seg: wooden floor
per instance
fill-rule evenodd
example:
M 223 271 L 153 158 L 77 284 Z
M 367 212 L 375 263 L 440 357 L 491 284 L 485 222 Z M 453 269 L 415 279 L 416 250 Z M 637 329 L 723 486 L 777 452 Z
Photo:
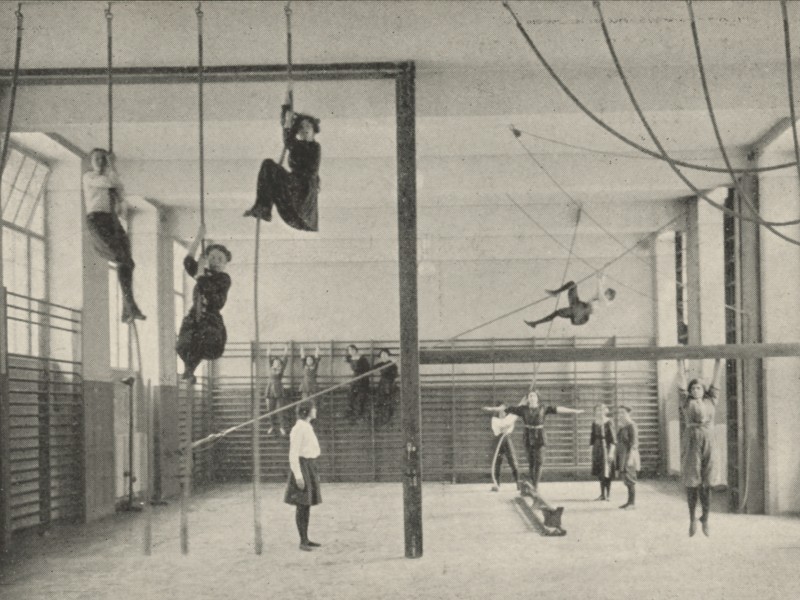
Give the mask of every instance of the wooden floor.
M 424 557 L 413 560 L 404 558 L 401 485 L 397 484 L 328 484 L 323 487 L 324 503 L 312 510 L 311 537 L 324 545 L 310 554 L 298 550 L 293 508 L 282 503 L 282 485 L 263 486 L 264 554 L 253 555 L 251 489 L 246 485 L 226 485 L 195 496 L 191 516 L 190 556 L 180 554 L 178 503 L 158 509 L 152 557 L 142 556 L 142 516 L 137 514 L 119 515 L 88 526 L 58 526 L 46 536 L 18 535 L 11 555 L 5 559 L 0 577 L 0 596 L 3 600 L 164 598 L 170 600 L 270 598 L 437 598 L 571 598 L 577 599 L 624 598 L 800 598 L 800 519 L 713 513 L 711 537 L 688 537 L 686 508 L 677 482 L 641 482 L 635 511 L 619 511 L 625 488 L 616 482 L 611 502 L 594 502 L 598 485 L 593 482 L 543 483 L 542 494 L 554 505 L 566 507 L 564 521 L 567 537 L 541 537 L 516 503 L 512 486 L 493 494 L 486 485 L 425 484 L 424 491 Z

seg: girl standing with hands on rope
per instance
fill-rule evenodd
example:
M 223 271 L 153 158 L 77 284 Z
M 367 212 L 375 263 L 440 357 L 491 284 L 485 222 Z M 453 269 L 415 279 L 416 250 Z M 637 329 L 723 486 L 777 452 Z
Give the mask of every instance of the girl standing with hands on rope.
M 193 293 L 193 303 L 189 312 L 184 318 L 181 325 L 176 346 L 177 353 L 185 365 L 183 379 L 195 383 L 194 371 L 202 360 L 215 360 L 223 355 L 227 338 L 227 334 L 223 318 L 220 311 L 224 307 L 231 284 L 231 277 L 224 271 L 232 256 L 225 246 L 218 244 L 212 244 L 206 247 L 199 262 L 194 257 L 206 233 L 205 227 L 202 223 L 184 259 L 184 270 L 197 281 Z
M 314 139 L 320 130 L 320 120 L 309 115 L 293 112 L 291 105 L 291 94 L 287 91 L 287 97 L 282 107 L 281 119 L 283 130 L 284 145 L 288 152 L 288 162 L 291 173 L 270 158 L 262 162 L 257 181 L 256 203 L 243 214 L 271 222 L 273 204 L 277 207 L 278 213 L 287 225 L 302 231 L 318 231 L 318 194 L 320 186 L 319 171 L 321 156 L 321 145 Z
M 494 435 L 494 441 L 492 447 L 492 479 L 493 483 L 491 491 L 495 492 L 499 491 L 502 459 L 505 457 L 512 472 L 512 476 L 519 489 L 519 476 L 514 446 L 511 437 L 517 419 L 516 415 L 508 413 L 500 407 L 483 407 L 482 410 L 495 413 L 491 419 L 491 428 Z
M 116 264 L 119 283 L 122 292 L 123 304 L 122 322 L 127 323 L 146 319 L 136 304 L 133 291 L 133 272 L 135 265 L 132 256 L 129 238 L 119 219 L 125 212 L 122 185 L 114 168 L 113 155 L 101 148 L 95 148 L 90 152 L 89 157 L 92 169 L 84 174 L 82 179 L 84 195 L 88 210 L 86 221 L 95 249 L 101 257 Z
M 316 408 L 313 403 L 303 403 L 298 409 L 298 419 L 291 431 L 289 451 L 290 475 L 284 498 L 284 503 L 296 505 L 296 524 L 300 538 L 300 550 L 309 551 L 322 545 L 309 540 L 308 533 L 311 506 L 319 505 L 322 501 L 319 476 L 316 467 L 316 460 L 320 454 L 320 448 L 319 443 L 311 423 L 316 417 Z
M 687 372 L 685 360 L 678 361 L 679 381 L 680 409 L 685 425 L 681 450 L 681 470 L 683 482 L 686 488 L 690 519 L 689 537 L 696 534 L 696 506 L 699 495 L 702 512 L 700 519 L 703 532 L 706 536 L 710 535 L 709 524 L 711 475 L 714 464 L 714 420 L 719 391 L 718 385 L 721 369 L 721 359 L 716 359 L 711 383 L 707 390 L 700 379 L 693 379 L 687 384 Z
M 591 314 L 595 312 L 597 306 L 606 306 L 612 303 L 617 295 L 615 289 L 605 286 L 605 277 L 601 274 L 597 275 L 597 288 L 594 296 L 589 301 L 581 301 L 578 295 L 577 284 L 573 281 L 569 281 L 561 287 L 555 290 L 546 290 L 549 295 L 555 297 L 566 291 L 568 295 L 569 306 L 559 309 L 540 319 L 533 321 L 524 321 L 529 327 L 534 328 L 538 325 L 551 321 L 558 317 L 570 320 L 573 325 L 580 326 L 588 322 Z
M 560 406 L 541 405 L 538 394 L 532 385 L 529 393 L 521 400 L 518 406 L 508 407 L 504 404 L 488 409 L 497 412 L 503 412 L 520 417 L 525 428 L 524 439 L 528 459 L 530 476 L 533 489 L 537 493 L 544 462 L 544 450 L 546 443 L 546 438 L 544 430 L 544 423 L 547 415 L 556 414 L 579 414 L 584 411 Z
M 595 406 L 594 413 L 595 418 L 591 428 L 590 445 L 592 449 L 592 475 L 598 477 L 601 489 L 601 495 L 595 500 L 602 501 L 608 501 L 610 497 L 611 482 L 614 476 L 614 467 L 616 440 L 613 424 L 608 417 L 608 407 L 604 404 L 600 403 Z

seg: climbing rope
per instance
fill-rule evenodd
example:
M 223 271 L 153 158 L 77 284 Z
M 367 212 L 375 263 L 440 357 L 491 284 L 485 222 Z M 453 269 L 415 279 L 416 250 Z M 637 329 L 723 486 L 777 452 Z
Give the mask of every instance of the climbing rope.
M 740 180 L 736 177 L 722 139 L 712 102 L 705 72 L 696 21 L 691 0 L 687 0 L 687 7 L 689 12 L 693 41 L 698 63 L 698 69 L 709 116 L 719 149 L 735 188 L 742 201 L 751 213 L 761 222 L 758 212 L 749 196 L 740 185 Z M 800 219 L 778 223 L 769 223 L 765 221 L 761 223 L 769 230 L 784 239 L 791 240 L 775 230 L 773 225 L 794 225 L 800 223 Z
M 765 225 L 769 223 L 762 219 L 749 217 L 732 210 L 710 199 L 707 194 L 698 189 L 679 169 L 676 162 L 667 154 L 644 114 L 631 88 L 617 55 L 602 13 L 600 3 L 596 0 L 593 3 L 600 17 L 600 22 L 609 51 L 623 85 L 636 112 L 652 140 L 664 157 L 671 168 L 676 174 L 694 193 L 719 210 L 739 219 Z M 773 233 L 795 245 L 800 246 L 800 242 L 773 230 Z
M 502 5 L 506 8 L 513 18 L 517 27 L 532 50 L 542 65 L 561 89 L 584 114 L 605 130 L 626 144 L 654 158 L 669 162 L 670 160 L 676 165 L 695 170 L 724 173 L 729 172 L 725 168 L 705 166 L 669 158 L 662 153 L 655 152 L 637 143 L 609 125 L 589 109 L 571 90 L 558 75 L 539 50 L 507 0 L 503 0 Z M 788 168 L 794 166 L 796 162 L 789 162 L 763 167 L 751 167 L 734 170 L 739 173 L 758 173 Z
M 780 0 L 782 12 L 784 31 L 784 40 L 787 78 L 787 87 L 794 148 L 798 174 L 800 177 L 800 145 L 798 138 L 794 100 L 792 67 L 790 34 L 790 30 L 788 18 L 788 12 L 786 0 Z
M 6 167 L 8 153 L 10 146 L 10 138 L 13 125 L 13 120 L 20 67 L 23 23 L 22 3 L 19 3 L 16 13 L 16 39 L 14 64 L 9 95 L 9 106 L 2 150 L 2 154 L 0 154 L 0 178 Z M 0 221 L 0 228 L 2 224 Z

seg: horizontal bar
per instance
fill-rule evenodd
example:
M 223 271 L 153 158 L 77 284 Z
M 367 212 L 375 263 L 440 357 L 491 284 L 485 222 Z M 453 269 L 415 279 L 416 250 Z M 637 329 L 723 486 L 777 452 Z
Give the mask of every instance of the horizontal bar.
M 420 350 L 420 364 L 458 364 L 550 362 L 600 362 L 651 361 L 681 359 L 747 359 L 777 357 L 800 357 L 800 343 L 767 343 L 761 344 L 712 345 L 702 346 L 661 346 L 624 347 L 522 348 L 453 350 L 448 348 Z
M 364 63 L 302 64 L 293 66 L 293 80 L 298 81 L 321 80 L 325 81 L 342 80 L 393 79 L 411 63 L 401 62 L 371 62 Z M 56 68 L 52 69 L 20 69 L 18 80 L 18 85 L 54 85 L 105 84 L 107 80 L 107 68 Z M 114 84 L 179 83 L 195 83 L 198 73 L 198 66 L 167 66 L 163 67 L 117 67 L 112 70 Z M 286 64 L 274 65 L 238 65 L 206 66 L 203 70 L 204 82 L 287 82 Z M 12 70 L 0 70 L 0 85 L 11 81 Z
M 14 292 L 7 292 L 8 295 L 14 297 L 23 299 L 38 303 L 44 305 L 50 306 L 72 312 L 77 313 L 82 313 L 82 309 L 78 309 L 55 303 L 40 298 L 36 298 Z

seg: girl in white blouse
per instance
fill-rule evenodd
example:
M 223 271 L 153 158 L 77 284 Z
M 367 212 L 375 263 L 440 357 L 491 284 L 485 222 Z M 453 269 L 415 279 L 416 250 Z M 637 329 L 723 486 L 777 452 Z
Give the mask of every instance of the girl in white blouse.
M 320 448 L 319 443 L 311 423 L 316 417 L 316 408 L 312 403 L 300 405 L 297 411 L 298 419 L 290 433 L 290 446 L 289 451 L 290 475 L 284 499 L 285 503 L 296 505 L 296 523 L 300 539 L 300 550 L 309 551 L 321 545 L 308 539 L 308 529 L 310 518 L 310 507 L 322 502 L 319 477 L 316 466 L 316 460 L 320 454 Z

